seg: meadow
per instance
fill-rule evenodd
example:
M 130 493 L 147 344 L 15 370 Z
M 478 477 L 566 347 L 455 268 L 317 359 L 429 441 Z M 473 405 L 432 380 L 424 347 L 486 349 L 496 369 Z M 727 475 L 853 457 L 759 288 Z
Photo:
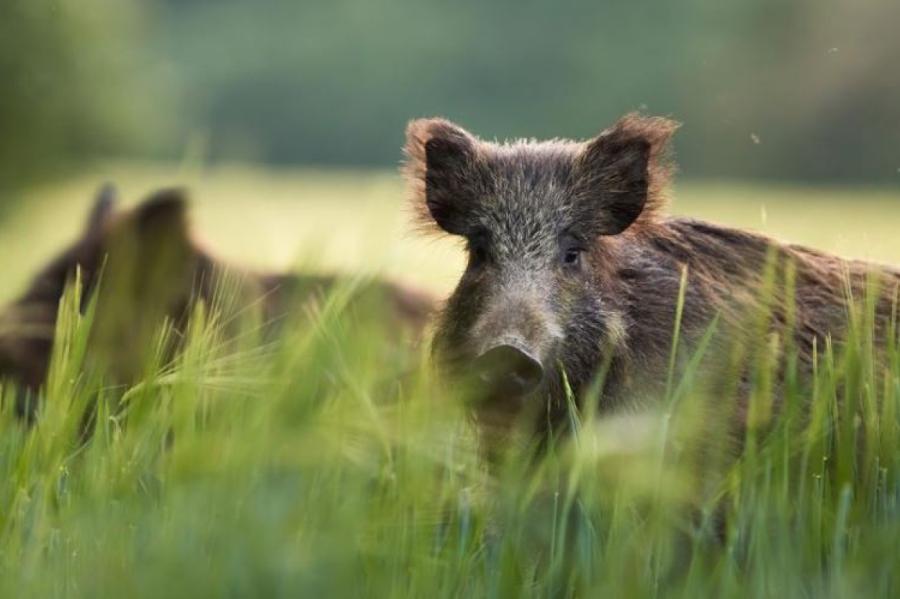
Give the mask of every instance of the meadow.
M 30 431 L 17 421 L 10 406 L 14 388 L 0 387 L 0 595 L 11 597 L 197 597 L 201 596 L 544 597 L 815 597 L 898 596 L 900 585 L 900 348 L 891 346 L 883 363 L 873 358 L 871 327 L 864 306 L 855 318 L 849 351 L 839 355 L 823 347 L 813 386 L 788 386 L 784 409 L 763 428 L 750 430 L 740 457 L 706 461 L 709 470 L 698 471 L 695 448 L 710 441 L 703 420 L 710 400 L 692 387 L 691 371 L 673 382 L 657 410 L 608 418 L 590 406 L 570 407 L 571 435 L 552 444 L 538 459 L 517 444 L 499 465 L 485 465 L 463 403 L 424 366 L 426 349 L 386 348 L 382 319 L 346 310 L 352 282 L 304 308 L 278 341 L 262 343 L 249 327 L 238 343 L 223 343 L 223 313 L 216 304 L 196 310 L 180 357 L 168 363 L 160 353 L 146 365 L 144 379 L 126 389 L 112 387 L 84 365 L 93 307 L 81 314 L 77 285 L 64 298 L 43 411 Z M 66 181 L 33 189 L 0 223 L 0 302 L 14 298 L 36 268 L 76 235 L 99 181 L 114 180 L 131 203 L 159 185 L 184 184 L 192 190 L 194 227 L 205 245 L 224 258 L 260 269 L 309 269 L 391 277 L 446 294 L 463 266 L 459 243 L 420 237 L 409 227 L 401 181 L 391 172 L 271 171 L 233 165 L 210 170 L 115 163 Z M 900 198 L 893 191 L 687 181 L 676 188 L 674 212 L 754 229 L 844 255 L 900 264 Z M 754 401 L 767 405 L 775 366 L 762 343 L 754 358 Z M 87 439 L 82 430 L 85 405 L 97 401 L 97 415 Z

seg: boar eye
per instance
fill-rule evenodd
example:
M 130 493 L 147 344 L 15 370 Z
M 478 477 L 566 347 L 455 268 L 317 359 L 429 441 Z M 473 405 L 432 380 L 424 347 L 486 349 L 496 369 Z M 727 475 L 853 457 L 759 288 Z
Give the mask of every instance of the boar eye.
M 560 241 L 560 260 L 564 268 L 575 270 L 581 267 L 583 256 L 585 251 L 583 243 L 578 239 L 572 235 L 563 235 Z
M 585 251 L 583 242 L 573 234 L 566 232 L 561 235 L 559 240 L 560 248 L 560 260 L 563 266 L 570 269 L 577 269 L 582 264 L 582 255 Z
M 563 251 L 563 263 L 567 266 L 575 266 L 579 265 L 581 258 L 582 250 L 573 248 Z

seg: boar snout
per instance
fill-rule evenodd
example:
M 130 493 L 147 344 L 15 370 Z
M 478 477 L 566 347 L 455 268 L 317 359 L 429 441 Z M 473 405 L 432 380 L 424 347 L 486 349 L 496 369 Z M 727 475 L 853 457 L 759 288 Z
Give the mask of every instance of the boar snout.
M 487 386 L 490 394 L 497 394 L 517 396 L 525 395 L 537 388 L 543 379 L 544 371 L 540 361 L 528 352 L 516 346 L 509 344 L 501 344 L 490 348 L 479 355 L 473 362 L 473 370 L 479 381 Z

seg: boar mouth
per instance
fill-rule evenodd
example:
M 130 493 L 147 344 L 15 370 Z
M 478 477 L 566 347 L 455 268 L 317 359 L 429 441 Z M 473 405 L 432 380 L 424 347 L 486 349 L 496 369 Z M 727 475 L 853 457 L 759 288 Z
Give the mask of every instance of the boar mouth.
M 509 340 L 504 340 L 478 353 L 470 352 L 443 352 L 439 362 L 443 371 L 463 386 L 467 403 L 479 413 L 488 412 L 513 416 L 522 410 L 528 398 L 545 386 L 546 378 L 543 363 L 522 345 Z
M 534 391 L 542 382 L 544 375 L 544 370 L 540 361 L 520 345 L 513 342 L 505 342 L 494 346 L 481 353 L 474 361 L 472 365 L 474 374 L 483 385 L 490 395 L 496 395 L 516 397 L 524 397 Z

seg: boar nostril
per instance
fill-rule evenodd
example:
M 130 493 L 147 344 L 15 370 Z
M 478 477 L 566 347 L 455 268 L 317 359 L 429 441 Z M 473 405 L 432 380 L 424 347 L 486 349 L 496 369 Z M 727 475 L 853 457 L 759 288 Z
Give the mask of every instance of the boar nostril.
M 531 391 L 538 386 L 543 378 L 543 368 L 538 360 L 521 350 L 511 345 L 500 345 L 483 352 L 474 362 L 475 373 L 482 382 L 492 387 L 492 391 L 521 395 Z

